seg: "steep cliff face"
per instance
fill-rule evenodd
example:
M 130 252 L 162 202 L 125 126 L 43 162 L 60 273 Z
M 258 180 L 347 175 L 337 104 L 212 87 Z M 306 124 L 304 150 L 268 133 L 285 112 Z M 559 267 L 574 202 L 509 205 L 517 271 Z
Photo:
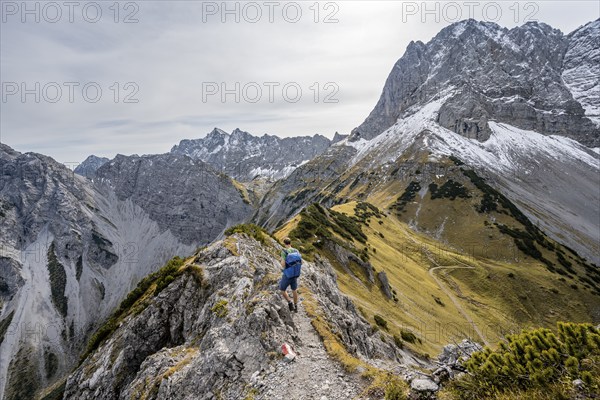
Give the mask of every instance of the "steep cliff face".
M 567 36 L 543 23 L 529 23 L 509 30 L 492 23 L 467 20 L 446 27 L 428 43 L 412 42 L 390 73 L 378 103 L 364 122 L 352 132 L 351 140 L 372 139 L 393 125 L 397 120 L 413 113 L 428 103 L 439 93 L 450 88 L 456 89 L 441 107 L 437 121 L 441 126 L 466 137 L 484 141 L 490 137 L 491 131 L 488 124 L 490 120 L 507 123 L 522 129 L 572 138 L 589 147 L 600 146 L 600 128 L 595 121 L 598 111 L 593 105 L 596 101 L 597 83 L 593 78 L 597 69 L 599 48 L 599 20 L 590 23 Z
M 135 398 L 158 399 L 239 399 L 251 394 L 257 398 L 281 398 L 278 394 L 289 397 L 291 386 L 299 387 L 305 396 L 325 395 L 331 390 L 330 398 L 341 399 L 350 394 L 359 395 L 363 388 L 359 378 L 344 371 L 339 364 L 328 358 L 323 346 L 329 350 L 347 348 L 347 358 L 358 365 L 376 357 L 401 362 L 407 365 L 416 364 L 417 360 L 390 342 L 386 343 L 357 312 L 352 302 L 339 292 L 331 265 L 322 259 L 304 263 L 301 280 L 300 313 L 291 313 L 275 289 L 281 275 L 278 257 L 279 245 L 263 234 L 260 242 L 243 234 L 236 234 L 201 251 L 180 266 L 175 278 L 159 294 L 153 285 L 133 304 L 115 317 L 114 331 L 85 360 L 66 382 L 65 399 L 124 399 Z M 292 366 L 281 360 L 281 345 L 286 342 L 297 350 L 298 358 Z M 294 370 L 319 365 L 320 371 L 297 375 Z M 294 385 L 276 384 L 287 377 L 294 376 Z M 325 344 L 318 339 L 313 327 L 318 327 L 319 335 L 328 334 Z M 323 389 L 325 375 L 331 382 L 332 388 Z M 350 376 L 355 383 L 347 383 Z
M 300 137 L 280 138 L 276 136 L 266 135 L 258 137 L 237 129 L 230 134 L 216 128 L 203 139 L 184 140 L 172 148 L 171 152 L 177 154 L 185 154 L 195 159 L 205 161 L 219 171 L 241 181 L 248 181 L 258 176 L 273 179 L 280 179 L 290 174 L 295 168 L 322 153 L 333 143 L 324 136 L 319 135 Z M 341 139 L 338 134 L 337 140 Z
M 206 244 L 213 240 L 229 226 L 246 220 L 253 210 L 248 201 L 229 177 L 219 172 L 206 163 L 183 155 L 168 153 L 169 154 L 142 156 L 125 156 L 119 155 L 96 171 L 95 183 L 100 186 L 106 185 L 115 192 L 120 200 L 130 200 L 141 208 L 163 229 L 171 231 L 178 239 L 185 243 L 199 243 Z
M 140 158 L 119 157 L 104 168 L 96 183 L 85 179 L 48 157 L 32 153 L 21 154 L 2 144 L 0 151 L 0 285 L 2 339 L 0 346 L 0 389 L 6 398 L 29 398 L 40 388 L 53 383 L 65 372 L 72 368 L 91 332 L 112 311 L 139 280 L 153 271 L 174 254 L 189 255 L 199 246 L 214 240 L 229 225 L 240 221 L 250 214 L 251 209 L 230 180 L 201 163 L 184 156 L 171 155 Z

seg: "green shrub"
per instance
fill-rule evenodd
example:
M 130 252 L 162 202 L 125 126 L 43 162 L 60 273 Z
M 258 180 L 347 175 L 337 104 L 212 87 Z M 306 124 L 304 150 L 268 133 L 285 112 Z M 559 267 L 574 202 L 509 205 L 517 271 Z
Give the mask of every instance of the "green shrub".
M 388 324 L 386 320 L 382 317 L 379 315 L 375 314 L 374 317 L 374 319 L 377 325 L 382 328 L 385 329 L 389 328 L 388 327 Z
M 224 318 L 228 313 L 228 306 L 227 308 L 228 301 L 223 299 L 217 302 L 211 307 L 211 311 L 218 317 L 220 318 Z
M 451 179 L 438 188 L 437 184 L 433 183 L 429 184 L 430 195 L 432 200 L 435 199 L 447 198 L 455 201 L 456 197 L 465 198 L 469 198 L 471 197 L 466 187 L 459 183 Z
M 266 244 L 266 239 L 269 235 L 264 229 L 254 224 L 240 224 L 229 228 L 225 231 L 225 235 L 230 236 L 237 233 L 243 233 L 253 238 L 262 244 Z
M 526 330 L 518 334 L 507 336 L 506 342 L 501 342 L 498 349 L 494 351 L 488 348 L 474 354 L 465 364 L 470 375 L 454 383 L 457 390 L 462 393 L 461 398 L 470 399 L 488 398 L 503 392 L 508 388 L 524 391 L 550 387 L 558 382 L 583 379 L 589 392 L 597 392 L 600 388 L 600 332 L 590 324 L 559 323 L 557 333 L 547 329 Z
M 405 386 L 397 379 L 395 379 L 390 381 L 387 385 L 385 389 L 385 400 L 403 400 L 407 399 Z
M 401 339 L 409 343 L 413 343 L 414 344 L 418 339 L 415 334 L 409 331 L 405 330 L 401 330 Z
M 463 162 L 458 158 L 453 155 L 450 155 L 449 158 L 456 166 L 460 166 L 464 165 L 464 162 Z
M 6 333 L 11 323 L 14 316 L 14 311 L 12 311 L 8 316 L 1 321 L 0 322 L 0 343 L 1 345 L 3 341 Z
M 403 349 L 404 345 L 402 340 L 398 335 L 394 335 L 393 338 L 395 344 L 399 349 Z
M 444 307 L 446 305 L 443 302 L 439 297 L 435 296 L 432 295 L 432 298 L 433 296 L 435 302 L 439 305 Z
M 64 317 L 66 317 L 68 310 L 68 298 L 64 295 L 66 284 L 66 273 L 63 265 L 59 262 L 55 252 L 55 243 L 52 242 L 47 252 L 47 266 L 49 273 L 51 292 L 51 298 L 53 303 L 59 312 Z
M 407 204 L 411 202 L 415 199 L 416 195 L 421 189 L 419 182 L 413 181 L 407 186 L 404 192 L 390 207 L 392 209 L 398 212 L 402 212 Z

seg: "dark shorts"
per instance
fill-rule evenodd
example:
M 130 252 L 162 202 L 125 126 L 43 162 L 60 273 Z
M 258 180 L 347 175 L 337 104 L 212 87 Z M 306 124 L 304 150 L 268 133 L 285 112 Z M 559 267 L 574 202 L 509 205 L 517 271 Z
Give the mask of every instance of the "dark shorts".
M 297 290 L 298 284 L 298 279 L 297 277 L 293 278 L 287 278 L 284 274 L 279 284 L 279 290 L 283 291 L 287 290 L 288 286 L 291 286 L 292 291 L 293 290 Z

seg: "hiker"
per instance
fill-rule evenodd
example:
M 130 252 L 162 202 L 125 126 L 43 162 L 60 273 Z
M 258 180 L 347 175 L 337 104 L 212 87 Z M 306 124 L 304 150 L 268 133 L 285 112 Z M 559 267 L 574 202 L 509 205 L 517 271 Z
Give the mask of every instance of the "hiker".
M 298 305 L 298 296 L 297 292 L 298 282 L 298 277 L 300 276 L 302 260 L 300 253 L 295 249 L 291 247 L 291 240 L 286 237 L 283 241 L 285 247 L 281 253 L 281 263 L 283 271 L 283 275 L 279 285 L 279 289 L 283 297 L 288 303 L 290 311 L 298 312 L 297 303 Z M 288 286 L 291 286 L 293 297 L 293 303 L 292 301 L 287 293 Z

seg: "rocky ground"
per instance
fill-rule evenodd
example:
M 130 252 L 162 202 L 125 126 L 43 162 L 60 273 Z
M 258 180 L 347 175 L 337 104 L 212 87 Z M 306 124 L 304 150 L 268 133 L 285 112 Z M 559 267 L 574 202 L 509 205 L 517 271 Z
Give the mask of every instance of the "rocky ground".
M 339 400 L 352 399 L 357 397 L 364 389 L 364 385 L 356 374 L 349 374 L 334 360 L 328 355 L 320 339 L 311 324 L 309 319 L 300 301 L 299 312 L 293 315 L 297 333 L 298 345 L 295 349 L 297 355 L 292 362 L 284 358 L 263 373 L 253 376 L 251 382 L 259 391 L 258 399 Z
M 329 357 L 306 312 L 307 296 L 311 296 L 311 303 L 336 339 L 358 360 L 386 359 L 390 362 L 415 363 L 413 356 L 384 341 L 358 313 L 350 300 L 338 291 L 332 266 L 326 261 L 318 259 L 304 264 L 301 284 L 304 296 L 299 313 L 291 313 L 277 291 L 277 284 L 281 273 L 277 255 L 280 247 L 268 238 L 262 244 L 244 235 L 236 234 L 201 251 L 185 265 L 182 273 L 175 278 L 158 294 L 151 294 L 152 289 L 124 312 L 107 338 L 67 379 L 65 397 L 71 399 L 241 399 L 251 397 L 263 399 L 338 399 L 359 398 L 366 382 L 358 375 L 348 375 L 340 365 Z M 282 359 L 281 345 L 290 344 L 298 353 L 296 359 L 288 363 Z

